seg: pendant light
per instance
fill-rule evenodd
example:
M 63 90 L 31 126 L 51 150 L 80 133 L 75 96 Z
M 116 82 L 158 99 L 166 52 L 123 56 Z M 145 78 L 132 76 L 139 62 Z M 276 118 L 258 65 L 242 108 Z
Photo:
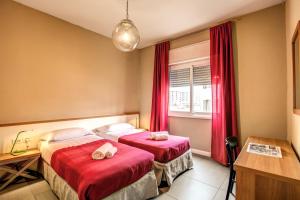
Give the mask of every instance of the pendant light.
M 137 46 L 140 40 L 140 36 L 138 30 L 134 24 L 130 19 L 129 21 L 128 8 L 128 0 L 127 0 L 126 9 L 126 19 L 121 20 L 121 22 L 117 24 L 112 34 L 112 37 L 113 43 L 116 47 L 117 48 L 122 51 L 127 52 L 133 51 Z

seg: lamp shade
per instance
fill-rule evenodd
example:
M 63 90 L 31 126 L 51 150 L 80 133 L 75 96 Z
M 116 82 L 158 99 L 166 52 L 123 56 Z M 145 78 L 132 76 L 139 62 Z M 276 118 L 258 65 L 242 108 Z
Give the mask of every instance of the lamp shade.
M 137 46 L 140 40 L 140 36 L 138 30 L 131 20 L 127 19 L 123 19 L 115 28 L 112 34 L 112 36 L 113 44 L 120 50 L 126 52 L 133 51 Z

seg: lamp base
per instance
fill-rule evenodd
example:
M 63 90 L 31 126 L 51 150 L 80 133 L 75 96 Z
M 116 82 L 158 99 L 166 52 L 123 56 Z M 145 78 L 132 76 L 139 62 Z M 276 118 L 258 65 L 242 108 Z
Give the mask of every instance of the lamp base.
M 18 151 L 10 152 L 11 155 L 16 156 L 20 155 L 27 152 L 27 150 L 18 150 L 20 151 L 16 150 Z

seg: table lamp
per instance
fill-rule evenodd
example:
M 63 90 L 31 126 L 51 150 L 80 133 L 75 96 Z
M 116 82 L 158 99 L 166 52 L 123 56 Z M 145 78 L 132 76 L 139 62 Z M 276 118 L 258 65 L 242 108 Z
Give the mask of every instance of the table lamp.
M 28 148 L 28 143 L 27 139 L 25 142 L 27 147 L 25 150 L 18 150 L 14 151 L 14 149 L 20 135 L 25 132 L 29 132 L 28 131 L 24 131 L 25 130 L 18 132 L 18 133 L 15 140 L 14 141 L 13 145 L 11 149 L 10 154 L 15 156 L 20 155 L 27 152 Z

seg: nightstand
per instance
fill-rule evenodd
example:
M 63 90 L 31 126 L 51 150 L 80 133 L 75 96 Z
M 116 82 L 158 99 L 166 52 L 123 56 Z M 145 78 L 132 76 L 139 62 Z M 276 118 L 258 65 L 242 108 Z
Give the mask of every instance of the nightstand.
M 1 183 L 3 180 L 4 182 L 0 187 L 0 191 L 2 190 L 11 183 L 19 176 L 24 177 L 30 179 L 35 179 L 39 178 L 38 173 L 34 174 L 29 168 L 31 166 L 40 158 L 40 151 L 36 149 L 31 149 L 33 150 L 28 150 L 27 152 L 20 155 L 14 156 L 8 153 L 6 154 L 0 154 L 0 171 L 2 175 L 4 170 L 4 174 L 0 179 Z

